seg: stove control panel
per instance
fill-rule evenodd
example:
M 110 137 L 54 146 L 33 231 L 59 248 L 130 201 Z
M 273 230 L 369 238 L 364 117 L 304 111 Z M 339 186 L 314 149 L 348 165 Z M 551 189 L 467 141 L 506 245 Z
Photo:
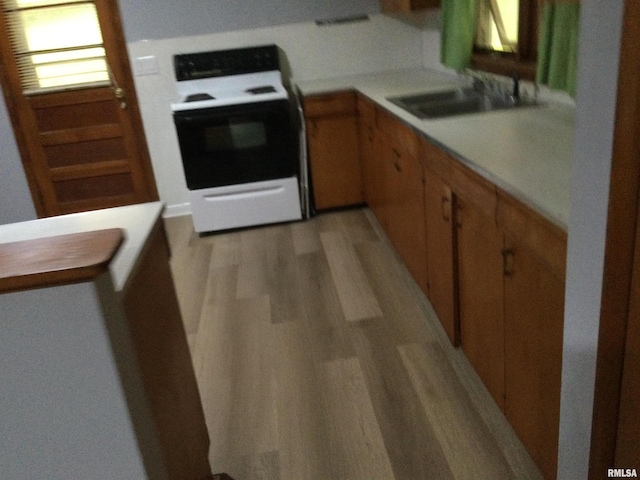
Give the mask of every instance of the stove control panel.
M 177 81 L 193 80 L 251 73 L 280 70 L 278 50 L 277 45 L 260 46 L 184 54 L 174 55 L 174 68 Z

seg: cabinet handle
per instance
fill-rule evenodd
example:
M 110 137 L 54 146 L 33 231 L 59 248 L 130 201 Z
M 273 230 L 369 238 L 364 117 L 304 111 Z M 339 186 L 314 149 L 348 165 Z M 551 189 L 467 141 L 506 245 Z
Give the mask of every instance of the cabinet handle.
M 392 160 L 394 167 L 395 168 L 397 172 L 401 172 L 402 170 L 399 160 L 401 155 L 400 155 L 399 151 L 394 148 L 392 148 L 392 149 L 394 156 L 393 160 Z
M 442 215 L 443 219 L 447 222 L 449 222 L 451 217 L 451 203 L 449 198 L 443 195 L 441 203 L 442 211 Z
M 508 249 L 502 249 L 503 263 L 503 272 L 505 276 L 511 276 L 514 272 L 514 261 L 515 259 L 513 250 Z

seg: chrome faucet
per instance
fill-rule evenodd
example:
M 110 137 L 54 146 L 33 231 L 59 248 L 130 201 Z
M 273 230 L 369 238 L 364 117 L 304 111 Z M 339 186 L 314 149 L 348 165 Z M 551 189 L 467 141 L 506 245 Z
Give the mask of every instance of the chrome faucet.
M 481 94 L 485 93 L 487 89 L 487 86 L 484 80 L 476 76 L 472 76 L 472 81 L 473 89 L 477 92 Z

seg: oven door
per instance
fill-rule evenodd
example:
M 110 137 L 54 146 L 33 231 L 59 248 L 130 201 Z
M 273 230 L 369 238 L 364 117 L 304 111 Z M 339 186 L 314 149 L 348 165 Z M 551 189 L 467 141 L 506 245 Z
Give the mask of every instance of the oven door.
M 297 142 L 292 123 L 289 100 L 278 100 L 228 106 L 174 112 L 174 118 L 188 189 L 192 190 L 290 177 L 298 174 L 299 164 L 297 157 Z

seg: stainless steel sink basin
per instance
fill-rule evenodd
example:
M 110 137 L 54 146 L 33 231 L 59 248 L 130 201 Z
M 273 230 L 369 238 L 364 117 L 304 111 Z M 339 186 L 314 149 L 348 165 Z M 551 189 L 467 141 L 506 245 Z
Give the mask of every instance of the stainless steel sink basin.
M 534 100 L 518 98 L 513 96 L 480 92 L 472 88 L 460 88 L 457 89 L 396 97 L 388 97 L 387 100 L 419 118 L 424 119 L 442 118 L 451 116 L 484 112 L 538 105 Z

